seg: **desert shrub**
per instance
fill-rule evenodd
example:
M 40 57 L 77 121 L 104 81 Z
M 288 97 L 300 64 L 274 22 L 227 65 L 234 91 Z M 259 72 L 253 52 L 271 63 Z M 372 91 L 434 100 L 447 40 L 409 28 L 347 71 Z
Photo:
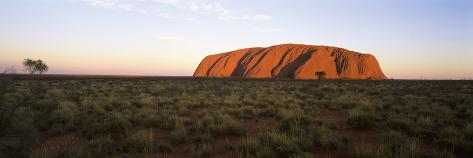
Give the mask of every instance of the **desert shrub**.
M 33 126 L 38 113 L 30 106 L 22 106 L 17 108 L 13 114 L 9 119 L 6 125 L 7 129 L 1 134 L 5 135 L 10 134 L 23 134 L 28 132 Z
M 130 120 L 132 124 L 136 126 L 147 127 L 153 127 L 157 128 L 161 127 L 161 121 L 160 113 L 157 112 L 152 110 L 139 110 L 130 117 Z
M 181 104 L 177 104 L 175 107 L 176 113 L 182 116 L 183 115 L 187 115 L 191 112 L 189 108 L 185 105 Z
M 139 153 L 148 155 L 150 154 L 154 154 L 166 152 L 170 152 L 170 147 L 162 143 L 155 140 L 152 129 L 144 129 L 136 131 L 133 135 L 132 135 L 124 140 L 123 144 L 124 148 L 123 150 L 127 151 L 129 153 Z
M 227 115 L 216 115 L 218 116 L 214 117 L 214 121 L 215 121 L 212 127 L 211 126 L 211 131 L 215 134 L 226 134 L 239 135 L 243 134 L 245 130 L 243 124 L 242 124 L 238 121 L 232 118 L 231 116 Z
M 390 114 L 387 119 L 386 122 L 388 127 L 394 130 L 402 131 L 406 132 L 410 132 L 411 131 L 411 127 L 410 121 L 408 116 L 402 116 L 398 115 Z
M 473 121 L 473 110 L 472 112 L 468 105 L 458 105 L 455 107 L 455 111 L 459 112 L 455 115 L 460 119 L 462 120 L 465 119 L 472 119 Z
M 401 157 L 417 157 L 418 153 L 420 149 L 418 145 L 419 144 L 418 140 L 413 138 L 409 138 L 406 136 L 398 132 L 391 131 L 391 132 L 386 133 L 383 138 L 383 154 L 388 157 L 392 158 Z
M 380 157 L 393 158 L 408 158 L 419 157 L 421 149 L 418 145 L 419 144 L 418 140 L 414 138 L 410 138 L 398 132 L 391 131 L 384 134 L 381 144 L 368 144 L 366 143 L 355 146 L 354 153 L 352 157 L 357 158 L 376 158 Z
M 421 96 L 408 93 L 407 94 L 407 95 L 402 96 L 400 101 L 402 101 L 405 105 L 409 107 L 414 108 L 425 105 L 429 105 L 431 103 L 429 99 L 430 98 L 424 97 L 426 96 Z
M 185 87 L 182 86 L 184 85 L 172 84 L 168 84 L 163 92 L 160 93 L 159 96 L 163 96 L 168 97 L 178 96 L 182 94 L 184 91 L 185 93 Z
M 43 96 L 47 93 L 48 89 L 48 87 L 47 83 L 43 82 L 36 82 L 32 83 L 29 84 L 31 84 L 29 88 L 29 89 L 31 92 L 31 93 L 39 96 Z
M 242 104 L 240 100 L 239 96 L 235 95 L 227 95 L 225 96 L 221 96 L 223 99 L 222 105 L 226 106 L 233 107 L 241 106 Z
M 257 113 L 257 110 L 252 106 L 244 106 L 240 108 L 240 112 L 239 117 L 245 119 L 249 119 L 255 117 Z
M 155 105 L 156 101 L 157 101 L 155 97 L 145 93 L 143 93 L 139 95 L 136 99 L 137 100 L 133 100 L 132 103 L 134 105 L 138 108 L 147 107 L 153 107 L 151 106 Z
M 34 102 L 32 102 L 32 106 L 33 110 L 37 111 L 38 112 L 43 112 L 48 113 L 52 112 L 57 109 L 59 104 L 58 100 L 54 99 L 48 99 L 44 98 L 46 99 L 41 99 L 37 100 Z
M 205 158 L 210 156 L 213 152 L 213 146 L 210 144 L 194 144 L 191 149 L 192 153 L 192 156 L 198 158 Z
M 74 102 L 64 101 L 65 102 L 60 102 L 57 110 L 53 111 L 50 118 L 52 126 L 50 130 L 49 131 L 50 134 L 63 134 L 68 131 L 71 131 L 75 129 L 75 123 L 74 125 L 75 120 L 75 116 L 77 111 L 77 106 Z
M 241 93 L 240 99 L 243 106 L 254 106 L 258 108 L 263 108 L 267 107 L 266 104 L 258 104 L 258 102 L 253 99 L 249 96 L 242 94 Z
M 7 90 L 13 82 L 13 78 L 11 77 L 4 76 L 0 76 L 0 96 L 2 96 L 4 92 L 8 91 Z
M 274 117 L 276 116 L 278 112 L 277 108 L 271 107 L 271 106 L 260 110 L 259 112 L 259 116 L 266 117 Z
M 58 106 L 58 101 L 51 99 L 38 99 L 27 103 L 29 106 L 19 106 L 16 110 L 13 117 L 12 128 L 19 127 L 24 130 L 33 130 L 31 129 L 37 130 L 41 132 L 47 131 L 51 126 L 51 121 L 50 117 L 52 112 L 56 110 Z
M 256 134 L 256 136 L 250 137 L 243 142 L 239 148 L 240 152 L 245 153 L 248 155 L 253 155 L 257 157 L 265 157 L 269 156 L 274 157 L 289 157 L 292 155 L 303 152 L 295 139 L 291 137 L 286 134 L 273 131 L 261 131 Z
M 341 149 L 346 148 L 348 143 L 348 139 L 342 135 L 336 133 L 330 130 L 325 128 L 322 128 L 319 130 L 318 139 L 314 140 L 318 146 L 325 148 L 334 149 Z
M 261 158 L 275 158 L 279 156 L 277 152 L 275 151 L 270 147 L 264 147 L 262 148 L 257 150 L 257 151 L 254 157 Z M 249 155 L 248 157 L 250 157 Z
M 161 94 L 165 93 L 166 88 L 162 83 L 158 83 L 153 86 L 151 86 L 150 91 L 150 93 L 154 95 L 154 96 L 163 95 Z
M 91 150 L 86 146 L 89 144 L 80 138 L 73 135 L 69 135 L 67 136 L 62 136 L 53 143 L 49 142 L 50 143 L 43 143 L 45 142 L 38 143 L 37 148 L 33 149 L 30 156 L 33 158 L 60 158 L 64 157 L 79 158 L 93 157 Z
M 367 129 L 372 128 L 375 124 L 374 118 L 373 114 L 366 112 L 360 109 L 354 109 L 349 112 L 349 116 L 347 122 L 352 128 L 361 129 Z
M 221 97 L 229 96 L 232 95 L 232 94 L 235 90 L 233 86 L 223 86 L 225 87 L 220 87 L 216 93 Z
M 280 119 L 284 119 L 289 118 L 295 115 L 295 111 L 294 110 L 290 110 L 281 108 L 278 108 L 277 111 L 276 118 Z
M 473 121 L 472 123 L 468 123 L 464 129 L 464 133 L 463 131 L 465 139 L 465 140 L 469 141 L 473 141 Z
M 91 114 L 104 114 L 108 112 L 106 111 L 110 111 L 114 110 L 108 100 L 104 98 L 99 98 L 85 97 L 81 99 L 79 109 L 80 107 L 80 112 Z
M 469 155 L 473 154 L 473 141 L 471 138 L 470 127 L 466 126 L 468 127 L 462 130 L 456 129 L 447 130 L 446 132 L 442 132 L 442 137 L 438 138 L 434 141 L 437 144 L 441 147 L 448 150 L 452 150 L 456 153 L 464 154 L 465 155 Z
M 313 147 L 315 142 L 317 142 L 320 137 L 319 129 L 315 127 L 315 119 L 312 117 L 307 116 L 301 113 L 299 113 L 294 115 L 287 118 L 281 120 L 279 129 L 289 135 L 297 139 L 295 140 L 300 144 L 302 148 L 309 148 Z
M 127 137 L 129 133 L 133 128 L 132 124 L 123 116 L 119 114 L 108 114 L 101 120 L 96 120 L 92 122 L 83 123 L 88 125 L 87 127 L 83 127 L 81 130 L 82 134 L 83 134 L 89 138 L 93 138 L 99 136 L 104 136 L 109 135 L 113 137 L 111 138 L 117 139 L 121 139 Z
M 162 114 L 160 118 L 160 127 L 164 129 L 168 129 L 168 130 L 176 128 L 177 126 L 178 125 L 183 122 L 180 117 L 176 114 Z
M 192 141 L 198 143 L 207 143 L 212 142 L 214 141 L 214 137 L 212 133 L 211 132 L 207 130 L 208 131 L 193 131 L 191 137 Z
M 199 132 L 205 132 L 207 131 L 213 134 L 218 135 L 224 135 L 228 134 L 233 135 L 240 135 L 244 133 L 245 131 L 243 124 L 238 121 L 234 119 L 229 115 L 225 114 L 220 114 L 212 112 L 211 113 L 207 113 L 200 119 L 194 124 L 193 130 L 195 130 Z
M 19 108 L 23 108 L 23 99 L 24 101 L 26 96 L 25 96 L 16 92 L 8 92 L 1 96 L 0 97 L 2 102 L 0 104 L 0 135 L 2 135 L 6 133 L 8 128 L 12 128 L 8 126 L 19 122 L 15 121 L 14 123 L 15 116 Z
M 99 158 L 104 157 L 110 157 L 117 153 L 119 149 L 119 145 L 118 147 L 115 141 L 110 137 L 98 137 L 98 138 L 90 140 L 87 145 L 87 149 L 85 149 L 89 152 L 83 157 Z
M 123 112 L 131 109 L 132 108 L 131 103 L 131 102 L 125 99 L 121 98 L 119 98 L 111 97 L 109 101 L 109 104 L 107 105 L 111 105 L 111 110 L 110 108 L 109 112 L 110 110 Z
M 364 96 L 357 95 L 348 93 L 349 94 L 342 95 L 332 100 L 332 104 L 334 107 L 341 108 L 353 108 L 359 106 L 364 106 L 370 104 L 366 97 Z
M 435 120 L 429 117 L 419 116 L 415 121 L 413 124 L 413 126 L 411 129 L 412 133 L 418 137 L 424 139 L 430 139 L 434 137 L 435 137 L 436 133 L 437 133 L 435 128 L 434 130 L 434 122 Z
M 53 143 L 42 144 L 37 148 L 34 149 L 29 157 L 54 158 L 68 157 L 75 158 L 93 158 L 110 157 L 117 154 L 118 152 L 122 151 L 122 146 L 120 143 L 116 142 L 110 137 L 107 136 L 103 137 L 99 137 L 95 139 L 88 141 L 84 141 L 75 137 L 66 136 L 58 140 Z
M 65 95 L 62 89 L 58 89 L 57 88 L 53 89 L 48 89 L 46 95 L 46 97 L 57 99 L 64 99 L 65 97 Z
M 326 93 L 336 91 L 338 87 L 336 84 L 331 83 L 327 83 L 325 84 L 321 84 L 320 83 L 319 90 L 323 92 L 328 92 Z
M 288 158 L 311 158 L 314 156 L 309 152 L 298 152 L 300 153 L 295 153 Z
M 397 102 L 397 100 L 395 96 L 393 95 L 385 95 L 387 96 L 383 96 L 382 99 L 385 109 L 388 109 Z
M 417 157 L 421 157 L 436 158 L 452 158 L 459 157 L 452 153 L 452 150 L 447 150 L 435 148 L 435 149 L 428 151 L 424 151 L 420 153 L 419 154 Z
M 364 144 L 359 144 L 355 146 L 354 147 L 354 151 L 352 156 L 351 154 L 351 158 L 378 158 L 387 157 L 383 155 L 383 151 L 379 144 L 375 145 L 375 144 L 362 143 Z
M 188 133 L 184 126 L 182 122 L 178 121 L 177 120 L 175 127 L 171 132 L 169 136 L 170 142 L 173 144 L 182 144 L 188 141 Z
M 21 149 L 23 145 L 22 142 L 22 138 L 20 137 L 11 137 L 9 138 L 0 138 L 0 157 L 6 157 L 4 158 L 11 157 L 27 157 L 28 153 L 26 152 L 21 152 Z
M 177 113 L 173 110 L 165 110 L 162 112 L 152 112 L 158 115 L 161 115 L 161 117 L 159 117 L 160 123 L 160 127 L 164 129 L 171 130 L 177 127 L 176 126 L 176 125 L 181 124 L 186 125 L 186 126 L 192 123 L 192 119 L 191 121 L 190 118 L 186 116 L 182 116 Z

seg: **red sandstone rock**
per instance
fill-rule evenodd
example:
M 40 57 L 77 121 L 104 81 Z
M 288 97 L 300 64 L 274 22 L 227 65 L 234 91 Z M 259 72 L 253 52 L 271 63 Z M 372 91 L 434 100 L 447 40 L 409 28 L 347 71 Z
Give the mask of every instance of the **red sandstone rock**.
M 325 73 L 325 77 L 331 79 L 345 78 L 350 79 L 387 79 L 381 70 L 376 58 L 372 55 L 368 54 L 363 54 L 341 48 L 326 46 L 303 45 L 293 44 L 285 44 L 262 48 L 250 48 L 242 49 L 230 52 L 206 56 L 196 70 L 194 74 L 195 77 L 233 77 L 256 78 L 281 78 L 304 79 L 318 79 L 317 72 L 321 72 Z

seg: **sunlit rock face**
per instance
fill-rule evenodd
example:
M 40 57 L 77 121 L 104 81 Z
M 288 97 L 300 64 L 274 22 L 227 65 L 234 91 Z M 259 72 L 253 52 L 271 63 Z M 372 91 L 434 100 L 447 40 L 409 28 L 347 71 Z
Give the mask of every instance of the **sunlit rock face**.
M 194 77 L 231 77 L 254 78 L 278 78 L 301 79 L 317 79 L 321 78 L 334 79 L 376 79 L 380 80 L 386 78 L 381 69 L 378 62 L 374 56 L 369 54 L 364 54 L 340 48 L 328 46 L 303 45 L 297 44 L 284 44 L 282 45 L 277 45 L 265 48 L 247 48 L 208 56 L 204 58 L 194 73 Z

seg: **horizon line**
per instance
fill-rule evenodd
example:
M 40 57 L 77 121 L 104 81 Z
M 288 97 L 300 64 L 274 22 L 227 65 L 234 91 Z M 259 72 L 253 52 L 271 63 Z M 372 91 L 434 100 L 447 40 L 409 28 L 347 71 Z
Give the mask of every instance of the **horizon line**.
M 196 77 L 192 75 L 128 75 L 106 74 L 78 74 L 72 73 L 68 74 L 49 73 L 45 74 L 40 74 L 44 76 L 61 76 L 68 77 L 66 76 L 94 77 L 121 77 L 138 78 L 142 77 L 153 78 L 153 77 L 157 78 L 161 77 L 166 78 L 166 77 L 185 78 L 197 78 L 218 79 L 229 79 L 227 78 L 235 79 L 239 79 L 237 78 L 244 79 L 274 79 L 276 78 L 255 78 L 233 77 Z M 467 78 L 451 79 L 453 78 L 447 79 L 442 79 L 416 78 L 389 78 L 384 80 L 400 80 L 423 81 L 421 80 L 430 81 L 473 81 L 473 78 Z M 2 76 L 6 75 L 10 75 L 29 76 L 27 75 L 40 76 L 39 74 L 17 73 L 2 73 L 4 74 L 0 74 Z M 287 78 L 288 79 L 283 78 L 279 78 L 281 79 L 276 79 L 277 80 L 284 79 L 282 80 L 312 81 L 310 80 L 293 79 Z M 368 79 L 325 79 L 328 80 L 370 80 Z

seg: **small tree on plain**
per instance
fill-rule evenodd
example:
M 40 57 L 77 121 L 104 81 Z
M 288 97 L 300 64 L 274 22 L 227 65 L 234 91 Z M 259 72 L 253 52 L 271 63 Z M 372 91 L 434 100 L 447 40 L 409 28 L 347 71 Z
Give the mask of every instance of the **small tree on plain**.
M 24 59 L 23 63 L 21 63 L 25 66 L 25 70 L 29 72 L 29 74 L 33 74 L 35 73 L 35 69 L 36 61 L 31 59 Z
M 320 72 L 316 72 L 315 74 L 319 80 L 325 79 L 326 75 L 326 73 L 322 71 Z
M 43 73 L 48 71 L 49 69 L 48 65 L 47 65 L 41 60 L 37 60 L 35 63 L 34 67 L 34 71 L 39 72 L 40 75 L 43 74 Z
M 40 60 L 24 59 L 23 64 L 25 66 L 25 70 L 29 72 L 31 75 L 37 72 L 41 75 L 49 70 L 49 67 L 44 61 Z

